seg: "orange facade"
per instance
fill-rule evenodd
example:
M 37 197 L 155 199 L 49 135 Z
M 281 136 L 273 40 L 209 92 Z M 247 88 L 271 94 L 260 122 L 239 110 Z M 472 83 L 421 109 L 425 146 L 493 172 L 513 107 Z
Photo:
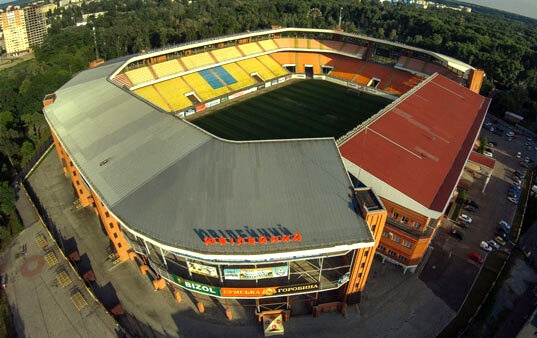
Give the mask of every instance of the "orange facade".
M 57 153 L 61 163 L 64 173 L 68 174 L 77 195 L 81 206 L 84 207 L 92 205 L 96 213 L 100 218 L 104 228 L 119 257 L 123 261 L 129 259 L 129 252 L 131 248 L 129 244 L 125 239 L 121 231 L 119 222 L 115 217 L 111 215 L 109 211 L 104 205 L 97 195 L 91 189 L 80 175 L 80 173 L 61 144 L 52 130 L 51 132 Z
M 387 212 L 387 221 L 380 241 L 378 253 L 382 254 L 385 257 L 398 262 L 403 266 L 414 267 L 421 261 L 428 247 L 434 233 L 436 227 L 441 219 L 435 220 L 385 199 L 381 198 Z

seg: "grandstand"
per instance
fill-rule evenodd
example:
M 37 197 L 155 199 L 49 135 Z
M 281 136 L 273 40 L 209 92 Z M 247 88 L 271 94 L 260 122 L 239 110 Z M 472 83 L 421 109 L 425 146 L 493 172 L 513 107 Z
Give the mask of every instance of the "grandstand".
M 426 50 L 334 30 L 279 28 L 203 40 L 114 60 L 76 75 L 45 102 L 44 110 L 64 172 L 70 176 L 81 206 L 94 208 L 120 261 L 130 261 L 149 277 L 155 290 L 172 290 L 177 301 L 187 291 L 202 313 L 203 303 L 223 299 L 226 304 L 242 299 L 251 299 L 260 323 L 266 314 L 293 315 L 299 304 L 314 315 L 360 302 L 375 255 L 413 271 L 417 266 L 446 208 L 490 102 L 477 94 L 484 74 L 459 61 Z M 274 140 L 267 136 L 259 141 L 233 141 L 216 136 L 182 118 L 196 118 L 199 111 L 255 93 L 272 109 L 256 122 L 260 129 L 318 129 L 338 125 L 340 138 L 317 138 L 320 134 L 301 134 L 303 138 Z M 339 116 L 355 117 L 345 103 L 360 108 L 367 94 L 391 103 L 365 120 L 349 122 Z M 228 131 L 235 121 L 249 132 L 250 110 L 237 115 L 230 106 L 220 128 Z M 280 85 L 290 79 L 315 78 L 297 83 L 305 86 L 302 92 Z M 406 240 L 405 245 L 382 237 L 387 230 Z M 291 108 L 284 122 L 273 111 Z M 317 108 L 300 111 L 304 98 Z M 378 188 L 379 196 L 369 188 L 356 188 L 365 184 Z M 339 93 L 325 94 L 337 84 Z M 290 90 L 285 100 L 278 90 Z M 313 98 L 322 100 L 325 105 L 315 104 Z M 318 115 L 315 122 L 305 113 Z M 436 175 L 425 175 L 433 169 Z

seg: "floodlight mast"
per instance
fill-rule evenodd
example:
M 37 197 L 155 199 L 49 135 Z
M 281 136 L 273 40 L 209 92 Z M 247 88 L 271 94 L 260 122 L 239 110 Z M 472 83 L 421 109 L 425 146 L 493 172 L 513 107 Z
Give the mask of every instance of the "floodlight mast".
M 343 7 L 340 7 L 339 22 L 338 26 L 341 31 L 342 17 L 342 13 Z
M 99 58 L 98 50 L 97 45 L 96 34 L 96 30 L 94 26 L 92 28 L 94 41 L 95 51 L 96 59 L 94 60 L 98 60 Z

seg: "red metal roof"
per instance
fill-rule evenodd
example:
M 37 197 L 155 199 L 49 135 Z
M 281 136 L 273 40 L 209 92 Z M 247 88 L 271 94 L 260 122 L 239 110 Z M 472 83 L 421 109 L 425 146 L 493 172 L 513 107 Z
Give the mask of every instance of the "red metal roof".
M 469 161 L 471 161 L 488 168 L 493 169 L 495 164 L 495 160 L 494 159 L 474 151 L 472 151 L 469 158 Z
M 403 98 L 387 112 L 340 146 L 342 156 L 364 170 L 431 210 L 443 211 L 449 200 L 477 136 L 491 100 L 479 95 L 441 75 L 433 75 L 411 94 Z

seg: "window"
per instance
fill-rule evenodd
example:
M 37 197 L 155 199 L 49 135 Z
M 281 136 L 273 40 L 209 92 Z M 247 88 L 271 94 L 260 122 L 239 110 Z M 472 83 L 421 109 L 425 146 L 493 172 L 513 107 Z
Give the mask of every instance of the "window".
M 398 254 L 396 252 L 392 250 L 388 250 L 388 254 L 393 255 L 391 256 L 395 256 Z
M 122 246 L 122 244 L 121 243 L 117 243 L 118 248 L 121 248 Z
M 360 273 L 362 272 L 358 273 L 358 278 L 361 278 L 362 277 L 362 273 Z
M 77 175 L 76 171 L 73 171 L 73 176 L 77 176 Z
M 389 232 L 384 232 L 383 231 L 382 236 L 387 237 L 389 237 Z
M 378 250 L 384 251 L 385 249 L 385 247 L 381 245 L 378 245 Z
M 105 217 L 108 217 L 106 218 L 110 217 L 110 215 L 108 211 L 105 212 Z
M 72 161 L 69 162 L 71 167 L 72 165 L 73 167 L 73 162 Z
M 363 268 L 365 268 L 365 263 L 362 263 L 360 267 Z
M 80 183 L 77 179 L 76 184 L 77 186 L 81 184 Z
M 117 233 L 114 232 L 113 234 L 114 238 L 118 238 L 118 237 Z
M 398 257 L 401 261 L 406 262 L 407 260 L 407 258 L 405 256 L 401 255 L 398 256 Z
M 401 219 L 401 221 L 405 224 L 407 224 L 409 220 L 407 217 L 403 216 Z
M 409 248 L 412 248 L 412 243 L 408 242 L 403 240 L 403 241 L 402 245 Z
M 397 243 L 400 243 L 401 241 L 402 240 L 398 237 L 394 235 L 393 234 L 392 240 Z
M 369 250 L 368 250 L 364 252 L 364 257 L 367 257 L 369 252 Z
M 394 219 L 398 219 L 399 215 L 398 213 L 394 211 L 392 214 L 392 216 Z
M 109 226 L 112 230 L 114 227 L 113 223 L 111 222 L 110 221 Z
M 372 227 L 372 232 L 374 233 L 376 228 L 376 224 L 375 223 Z
M 82 196 L 83 192 L 82 189 L 79 189 L 79 192 Z
M 413 224 L 414 228 L 418 229 L 421 228 L 421 224 L 420 223 L 415 221 Z

